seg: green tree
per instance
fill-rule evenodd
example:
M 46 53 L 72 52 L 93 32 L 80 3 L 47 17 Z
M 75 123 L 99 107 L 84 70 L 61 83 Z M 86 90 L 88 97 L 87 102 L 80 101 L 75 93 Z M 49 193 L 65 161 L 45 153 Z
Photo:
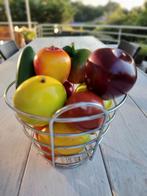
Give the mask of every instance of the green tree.
M 127 25 L 137 25 L 138 22 L 137 22 L 139 15 L 142 11 L 141 7 L 137 7 L 139 8 L 134 8 L 129 12 L 128 13 L 126 16 L 126 19 L 123 23 Z
M 69 22 L 73 20 L 74 10 L 72 7 L 70 0 L 31 0 L 29 1 L 30 5 L 31 15 L 33 21 L 41 22 L 58 23 Z M 10 1 L 10 5 L 12 16 L 13 21 L 26 21 L 27 19 L 26 13 L 25 2 L 24 0 L 8 0 Z M 0 21 L 6 21 L 5 11 L 4 10 L 3 2 L 4 1 L 0 0 L 0 12 L 1 18 L 0 16 Z
M 75 10 L 74 21 L 77 22 L 87 22 L 92 21 L 97 18 L 103 15 L 103 7 L 101 6 L 96 7 L 88 5 L 85 5 L 80 2 L 77 2 L 73 3 L 73 6 Z
M 0 21 L 7 21 L 6 13 L 5 12 L 5 8 L 3 2 L 3 0 L 0 0 Z
M 108 16 L 112 14 L 112 13 L 118 9 L 120 9 L 120 4 L 115 2 L 111 2 L 111 1 L 107 3 L 104 7 L 104 14 Z
M 120 25 L 125 23 L 127 18 L 128 13 L 126 12 L 128 11 L 124 10 L 120 7 L 119 7 L 109 15 L 107 21 L 108 24 Z
M 147 19 L 146 21 L 147 15 L 147 2 L 145 2 L 144 6 L 141 10 L 141 11 L 137 13 L 139 13 L 137 18 L 136 19 L 136 24 L 139 25 L 143 26 L 147 26 Z
M 24 0 L 11 0 L 10 3 L 10 7 L 13 21 L 25 21 L 27 20 L 26 13 L 25 3 Z
M 73 20 L 74 11 L 72 8 L 71 4 L 69 0 L 35 0 L 37 1 L 32 0 L 30 1 L 31 9 L 32 19 L 38 21 L 38 22 L 42 22 L 57 23 L 68 22 Z

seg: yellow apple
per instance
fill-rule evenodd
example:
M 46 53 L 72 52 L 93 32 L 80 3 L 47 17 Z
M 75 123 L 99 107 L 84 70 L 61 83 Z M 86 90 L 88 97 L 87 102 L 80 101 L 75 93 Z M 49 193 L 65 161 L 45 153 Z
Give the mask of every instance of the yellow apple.
M 35 76 L 28 79 L 22 83 L 21 84 L 16 90 L 14 94 L 13 100 L 15 108 L 16 108 L 21 111 L 31 114 L 49 118 L 59 109 L 63 106 L 66 100 L 67 95 L 64 86 L 59 81 L 53 78 L 52 77 L 39 75 L 40 76 Z M 41 121 L 33 118 L 33 119 L 25 115 L 19 115 L 19 117 L 26 122 L 30 124 L 38 126 L 47 124 L 49 122 L 47 121 Z

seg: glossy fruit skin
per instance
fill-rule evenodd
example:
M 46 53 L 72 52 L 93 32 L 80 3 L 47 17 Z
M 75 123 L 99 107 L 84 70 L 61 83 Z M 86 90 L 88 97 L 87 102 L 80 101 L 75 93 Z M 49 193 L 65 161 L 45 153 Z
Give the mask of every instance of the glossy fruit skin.
M 76 84 L 81 83 L 85 81 L 85 65 L 88 58 L 91 52 L 87 49 L 80 49 L 78 50 L 77 50 L 75 54 L 72 58 L 72 62 L 71 71 L 68 78 L 69 81 Z
M 79 84 L 75 89 L 75 92 L 83 92 L 88 90 L 86 84 L 84 83 Z
M 50 47 L 46 47 L 39 50 L 36 54 L 34 60 L 34 68 L 37 76 L 38 75 L 43 75 L 50 76 L 58 80 L 62 83 L 68 78 L 70 72 L 71 66 L 71 60 L 69 55 L 62 49 L 52 46 Z
M 41 76 L 35 76 L 30 78 L 22 83 L 16 90 L 14 94 L 13 101 L 15 107 L 20 110 L 27 113 L 41 116 L 50 118 L 55 112 L 63 106 L 65 102 L 67 97 L 66 92 L 64 87 L 60 82 L 53 78 L 48 76 L 43 76 L 39 75 Z M 24 121 L 30 124 L 38 126 L 43 125 L 48 123 L 49 122 L 44 122 L 36 119 L 32 119 L 28 117 L 23 115 L 19 115 L 23 121 Z
M 78 145 L 83 144 L 91 140 L 90 134 L 84 134 L 86 135 L 76 136 L 55 136 L 54 141 L 54 145 L 57 146 L 67 146 Z M 66 123 L 55 123 L 53 129 L 54 127 L 54 133 L 60 133 L 58 134 L 67 133 L 80 133 L 81 131 L 76 128 L 70 124 L 70 125 Z M 85 149 L 82 147 L 77 147 L 79 148 L 63 149 L 64 148 L 58 149 L 56 147 L 55 152 L 56 156 L 57 154 L 68 155 L 75 154 L 79 153 Z M 39 142 L 50 145 L 51 144 L 50 140 L 50 136 L 48 135 L 41 134 L 37 134 L 36 137 Z M 40 145 L 41 148 L 45 151 L 49 153 L 51 153 L 51 151 L 50 147 L 45 147 Z M 41 130 L 43 134 L 44 133 L 49 133 L 49 130 L 47 125 L 46 127 Z M 51 159 L 52 158 L 48 156 L 48 158 L 49 158 Z
M 99 104 L 101 108 L 102 107 L 103 109 L 103 100 L 99 97 L 93 93 L 89 91 L 85 91 L 81 92 L 76 92 L 72 94 L 72 95 L 67 101 L 66 105 L 73 104 L 73 103 L 86 102 L 91 102 Z M 67 117 L 78 117 L 91 116 L 95 114 L 99 114 L 102 113 L 102 110 L 99 108 L 89 106 L 87 107 L 80 107 L 73 109 L 70 110 L 64 113 L 64 116 Z M 104 121 L 104 116 L 101 116 L 103 117 L 94 120 L 84 121 L 77 122 L 73 123 L 77 128 L 83 131 L 92 130 L 90 129 L 100 128 L 102 125 Z
M 67 97 L 70 97 L 74 91 L 74 85 L 70 82 L 67 80 L 63 83 L 63 85 L 65 88 L 67 95 Z
M 103 101 L 104 105 L 104 108 L 107 110 L 111 109 L 113 106 L 113 100 L 109 99 L 111 100 L 105 100 Z
M 16 82 L 16 88 L 24 81 L 29 78 L 33 76 L 35 76 L 35 72 L 34 68 L 33 61 L 35 54 L 35 53 L 32 47 L 30 46 L 26 46 L 22 51 L 19 56 L 17 63 L 17 67 Z
M 88 89 L 94 92 L 100 96 L 104 99 L 110 99 L 121 95 L 128 92 L 133 86 L 135 84 L 137 77 L 137 71 L 133 58 L 126 53 L 122 50 L 115 48 L 100 48 L 102 49 L 98 49 L 91 54 L 87 62 L 85 72 L 85 76 L 86 82 Z
M 75 91 L 76 92 L 83 92 L 88 90 L 86 84 L 84 83 L 79 84 L 76 88 Z M 104 107 L 107 111 L 108 110 L 113 106 L 113 100 L 111 99 L 109 100 L 103 100 Z

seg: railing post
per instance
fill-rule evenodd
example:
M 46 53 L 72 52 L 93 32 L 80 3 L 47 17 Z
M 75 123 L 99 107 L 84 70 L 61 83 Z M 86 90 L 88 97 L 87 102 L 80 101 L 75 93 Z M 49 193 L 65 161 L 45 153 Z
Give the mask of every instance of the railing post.
M 123 28 L 119 28 L 118 37 L 118 43 L 119 43 L 121 39 L 122 29 Z
M 15 40 L 15 38 L 13 26 L 12 18 L 10 9 L 9 0 L 4 0 L 4 4 L 6 11 L 6 15 L 7 17 L 10 30 L 10 35 L 12 40 Z
M 27 18 L 28 24 L 28 28 L 32 29 L 30 28 L 32 28 L 31 18 L 31 14 L 30 9 L 29 0 L 25 0 L 26 10 Z
M 80 29 L 80 35 L 82 35 L 83 31 L 83 26 L 81 24 Z
M 42 25 L 38 24 L 36 30 L 37 28 L 37 37 L 42 37 Z
M 36 28 L 36 36 L 39 37 L 40 37 L 40 31 L 39 33 L 40 29 L 39 31 L 39 25 L 37 23 Z
M 43 25 L 41 23 L 40 28 L 40 37 L 43 37 L 43 31 L 42 28 L 43 30 Z

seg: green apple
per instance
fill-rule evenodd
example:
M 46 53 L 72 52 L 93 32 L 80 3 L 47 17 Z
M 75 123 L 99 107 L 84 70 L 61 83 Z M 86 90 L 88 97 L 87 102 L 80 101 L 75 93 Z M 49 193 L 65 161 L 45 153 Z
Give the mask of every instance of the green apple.
M 63 106 L 65 102 L 67 97 L 65 89 L 63 85 L 57 80 L 53 78 L 48 76 L 39 75 L 30 78 L 24 81 L 16 90 L 13 99 L 14 106 L 19 110 L 30 114 L 37 115 L 44 117 L 50 118 L 55 112 Z M 38 126 L 47 124 L 49 122 L 47 121 L 43 122 L 45 121 L 36 120 L 35 118 L 31 118 L 25 115 L 20 115 L 19 113 L 19 117 L 24 121 L 30 124 Z

